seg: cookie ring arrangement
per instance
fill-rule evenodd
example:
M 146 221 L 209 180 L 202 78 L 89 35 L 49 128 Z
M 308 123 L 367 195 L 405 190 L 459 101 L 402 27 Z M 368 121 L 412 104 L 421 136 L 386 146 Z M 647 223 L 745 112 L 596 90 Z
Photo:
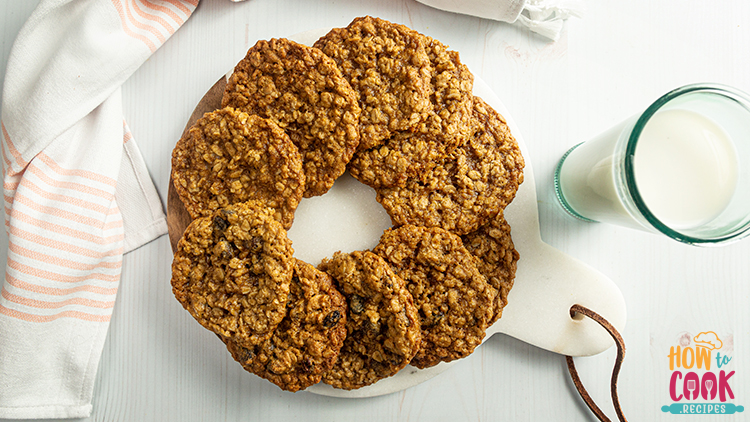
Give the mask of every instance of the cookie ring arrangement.
M 171 284 L 177 301 L 205 328 L 215 333 L 242 367 L 288 391 L 300 391 L 321 381 L 338 389 L 355 390 L 394 375 L 408 364 L 424 369 L 468 356 L 483 340 L 487 328 L 501 317 L 519 260 L 503 213 L 523 180 L 524 159 L 502 116 L 472 93 L 473 77 L 456 53 L 437 41 L 401 25 L 365 16 L 326 34 L 310 47 L 284 39 L 257 42 L 237 66 L 221 96 L 221 107 L 204 115 L 185 132 L 172 152 L 172 188 L 192 220 L 176 245 Z M 324 194 L 345 170 L 375 191 L 393 223 L 373 249 L 334 254 L 315 267 L 296 258 L 286 231 L 292 226 L 295 208 L 302 198 Z

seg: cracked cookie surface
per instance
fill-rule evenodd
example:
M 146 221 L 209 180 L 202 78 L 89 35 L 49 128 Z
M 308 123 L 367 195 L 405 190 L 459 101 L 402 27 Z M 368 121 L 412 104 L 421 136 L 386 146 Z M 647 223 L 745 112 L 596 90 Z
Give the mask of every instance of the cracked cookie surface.
M 464 245 L 471 254 L 479 258 L 478 269 L 487 279 L 489 284 L 498 292 L 494 304 L 494 313 L 489 322 L 490 325 L 500 319 L 504 308 L 508 303 L 508 295 L 513 286 L 520 253 L 515 248 L 511 236 L 511 228 L 501 212 L 487 223 L 475 231 L 461 237 Z
M 285 315 L 290 283 L 293 275 L 293 249 L 284 229 L 269 209 L 253 201 L 248 201 L 217 210 L 213 215 L 196 219 L 188 227 L 179 243 L 173 260 L 171 284 L 175 297 L 190 314 L 203 326 L 226 340 L 231 340 L 244 347 L 252 347 L 269 337 Z
M 436 164 L 444 160 L 448 152 L 448 146 L 439 138 L 430 133 L 425 134 L 405 132 L 401 132 L 394 135 L 383 145 L 356 153 L 349 164 L 350 174 L 362 183 L 374 188 L 404 187 L 410 182 L 424 182 Z
M 346 320 L 347 306 L 345 298 L 336 290 L 329 275 L 302 261 L 295 259 L 295 271 L 290 286 L 289 299 L 287 303 L 287 313 L 270 338 L 251 348 L 243 347 L 232 341 L 227 341 L 227 347 L 234 359 L 240 363 L 246 370 L 270 381 L 284 390 L 295 392 L 306 388 L 319 382 L 324 373 L 330 370 L 337 358 L 346 334 Z
M 213 213 L 217 209 L 239 202 L 256 200 L 275 210 L 277 218 L 287 229 L 291 227 L 295 212 L 305 188 L 305 177 L 302 167 L 302 160 L 297 148 L 280 128 L 271 121 L 227 107 L 206 114 L 191 127 L 186 135 L 178 141 L 172 153 L 172 176 L 175 188 L 183 203 L 193 219 Z
M 474 77 L 466 65 L 461 62 L 458 51 L 449 50 L 447 46 L 432 38 L 428 37 L 428 55 L 432 64 L 431 91 L 431 102 L 433 109 L 430 118 L 416 130 L 420 133 L 429 133 L 438 138 L 445 144 L 448 152 L 461 145 L 468 139 L 472 132 L 473 86 Z
M 408 225 L 387 230 L 373 251 L 384 258 L 404 281 L 419 311 L 422 335 L 422 344 L 418 353 L 412 360 L 411 364 L 419 368 L 425 368 L 468 356 L 483 341 L 492 313 L 496 292 L 477 268 L 477 258 L 470 254 L 458 236 L 442 229 Z
M 360 109 L 355 92 L 345 79 L 334 61 L 317 48 L 310 47 L 285 39 L 272 39 L 268 41 L 261 40 L 248 50 L 246 57 L 237 64 L 227 84 L 222 100 L 222 106 L 230 106 L 273 120 L 287 133 L 300 152 L 306 179 L 305 197 L 321 195 L 328 191 L 336 179 L 345 171 L 346 165 L 359 145 L 360 136 L 359 131 Z
M 338 388 L 351 390 L 372 384 L 379 380 L 393 375 L 409 363 L 420 347 L 421 336 L 418 314 L 411 295 L 407 290 L 402 279 L 396 275 L 383 258 L 369 251 L 346 253 L 336 252 L 332 258 L 323 260 L 318 267 L 333 277 L 339 289 L 348 301 L 349 311 L 347 318 L 347 336 L 336 364 L 323 378 L 324 382 Z
M 459 147 L 431 170 L 423 182 L 415 180 L 402 187 L 376 189 L 377 199 L 389 214 L 394 225 L 414 224 L 442 228 L 461 235 L 472 232 L 507 206 L 513 199 L 523 178 L 524 159 L 502 116 L 476 96 L 474 102 L 474 118 L 476 122 L 474 132 L 464 145 Z
M 393 131 L 389 137 L 382 141 L 382 145 L 359 149 L 349 164 L 349 169 L 353 176 L 361 182 L 374 188 L 403 187 L 410 181 L 425 182 L 427 173 L 438 163 L 443 161 L 447 155 L 466 142 L 472 131 L 473 75 L 465 65 L 461 63 L 458 53 L 450 50 L 443 44 L 438 41 L 420 34 L 426 42 L 426 49 L 430 62 L 430 100 L 431 108 L 420 122 L 407 130 Z
M 361 140 L 359 150 L 369 149 L 381 144 L 397 131 L 410 131 L 423 121 L 432 109 L 430 101 L 431 87 L 431 66 L 427 48 L 427 38 L 406 26 L 393 23 L 377 18 L 367 16 L 354 19 L 346 28 L 335 28 L 316 42 L 315 46 L 334 59 L 357 94 L 362 111 L 360 119 Z

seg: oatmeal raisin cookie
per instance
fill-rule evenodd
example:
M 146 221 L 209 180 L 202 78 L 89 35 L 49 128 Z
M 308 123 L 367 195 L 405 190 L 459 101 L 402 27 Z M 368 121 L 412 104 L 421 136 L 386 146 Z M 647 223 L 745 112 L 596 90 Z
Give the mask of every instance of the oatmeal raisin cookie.
M 466 143 L 450 154 L 426 176 L 425 182 L 415 180 L 402 187 L 376 189 L 377 199 L 389 214 L 394 225 L 412 224 L 443 228 L 460 235 L 472 232 L 507 206 L 513 199 L 523 178 L 524 161 L 517 143 L 511 134 L 504 119 L 477 96 L 474 101 L 475 131 Z
M 361 139 L 359 149 L 364 150 L 378 146 L 398 131 L 411 131 L 421 123 L 433 109 L 430 99 L 432 88 L 430 84 L 431 72 L 430 58 L 427 51 L 427 38 L 406 26 L 393 23 L 377 18 L 368 16 L 357 18 L 346 27 L 334 29 L 317 41 L 315 46 L 334 59 L 357 94 L 362 111 L 360 122 Z
M 520 253 L 515 248 L 511 236 L 511 228 L 501 212 L 487 223 L 474 232 L 462 236 L 462 240 L 468 251 L 479 259 L 478 268 L 487 279 L 490 285 L 498 291 L 494 305 L 494 313 L 489 323 L 491 325 L 501 317 L 503 308 L 508 304 L 508 294 L 513 286 Z
M 305 177 L 302 167 L 302 160 L 297 148 L 280 128 L 271 121 L 227 107 L 205 114 L 177 143 L 172 154 L 172 176 L 175 189 L 193 219 L 211 214 L 216 210 L 234 203 L 255 200 L 275 210 L 276 217 L 287 229 L 291 227 L 295 211 L 301 199 L 305 186 Z
M 324 375 L 323 381 L 337 388 L 356 389 L 393 375 L 408 364 L 419 348 L 420 342 L 419 318 L 414 303 L 401 278 L 397 276 L 382 258 L 369 251 L 344 254 L 337 252 L 332 258 L 324 260 L 318 267 L 331 275 L 348 301 L 349 311 L 347 318 L 347 337 L 341 350 L 338 361 L 330 371 Z
M 244 347 L 252 347 L 269 337 L 285 315 L 290 283 L 293 275 L 293 248 L 282 226 L 273 216 L 271 210 L 254 201 L 248 201 L 217 210 L 210 216 L 198 218 L 189 225 L 179 243 L 173 260 L 171 283 L 175 297 L 199 323 L 225 340 L 231 340 Z
M 259 40 L 247 53 L 246 57 L 237 64 L 227 84 L 222 100 L 222 106 L 230 106 L 273 120 L 287 133 L 300 152 L 306 177 L 305 197 L 321 195 L 328 191 L 334 182 L 345 170 L 346 166 L 359 144 L 359 133 L 360 107 L 355 93 L 333 60 L 317 48 L 310 47 L 285 39 Z
M 383 257 L 404 281 L 419 310 L 422 334 L 422 346 L 410 364 L 419 368 L 424 368 L 466 357 L 482 342 L 492 314 L 496 292 L 477 268 L 477 258 L 470 254 L 459 237 L 442 229 L 408 225 L 387 230 L 373 251 Z
M 345 298 L 335 288 L 329 275 L 302 261 L 295 259 L 295 271 L 291 283 L 286 315 L 270 338 L 254 347 L 244 347 L 232 341 L 227 341 L 227 347 L 232 355 L 246 370 L 270 381 L 284 390 L 295 392 L 306 388 L 319 382 L 321 378 L 333 365 L 346 336 L 346 320 L 347 306 Z

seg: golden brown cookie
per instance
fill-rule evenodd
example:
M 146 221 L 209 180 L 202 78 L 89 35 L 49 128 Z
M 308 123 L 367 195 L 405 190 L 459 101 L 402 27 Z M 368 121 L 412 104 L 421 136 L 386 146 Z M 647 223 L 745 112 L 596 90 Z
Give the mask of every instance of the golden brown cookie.
M 269 41 L 260 40 L 249 50 L 245 58 L 238 63 L 226 86 L 221 106 L 231 106 L 273 120 L 287 133 L 300 152 L 306 177 L 305 197 L 321 195 L 328 191 L 334 182 L 345 170 L 347 164 L 359 144 L 359 126 L 360 109 L 355 92 L 343 77 L 335 62 L 318 49 L 302 45 L 286 39 L 273 39 Z
M 362 145 L 349 164 L 350 173 L 361 182 L 374 188 L 403 187 L 410 181 L 425 182 L 430 170 L 438 163 L 442 162 L 448 153 L 452 152 L 466 141 L 472 132 L 473 75 L 465 65 L 461 63 L 457 52 L 448 50 L 445 45 L 429 37 L 423 36 L 427 43 L 426 49 L 430 62 L 430 98 L 431 108 L 426 117 L 407 131 L 393 132 L 389 138 L 382 141 L 382 145 L 364 149 Z
M 477 268 L 477 258 L 469 253 L 458 236 L 442 229 L 408 225 L 386 231 L 373 251 L 385 259 L 399 276 L 403 278 L 419 310 L 422 334 L 422 346 L 410 364 L 419 368 L 425 368 L 468 356 L 482 342 L 492 314 L 496 292 Z
M 334 29 L 317 41 L 314 45 L 336 61 L 346 78 L 357 93 L 362 112 L 360 119 L 360 150 L 370 149 L 381 144 L 397 131 L 411 131 L 420 124 L 433 109 L 430 99 L 432 88 L 430 84 L 431 66 L 427 50 L 427 38 L 406 26 L 367 16 L 357 18 L 346 27 Z
M 193 219 L 208 215 L 218 209 L 239 202 L 255 200 L 275 210 L 277 218 L 287 229 L 291 227 L 296 209 L 304 191 L 305 181 L 300 154 L 287 135 L 272 121 L 228 107 L 205 114 L 177 143 L 172 153 L 172 177 L 176 191 Z
M 511 236 L 511 228 L 501 212 L 487 223 L 474 232 L 462 236 L 462 240 L 468 251 L 479 259 L 478 268 L 494 289 L 498 291 L 494 304 L 494 313 L 489 322 L 490 326 L 502 316 L 502 311 L 508 302 L 508 294 L 513 286 L 520 253 L 515 248 Z
M 410 182 L 424 182 L 436 164 L 442 162 L 448 154 L 448 147 L 441 138 L 431 133 L 424 134 L 420 133 L 400 132 L 395 134 L 383 145 L 366 150 L 357 152 L 349 164 L 349 171 L 351 175 L 361 182 L 373 188 L 404 187 Z
M 199 323 L 225 340 L 230 340 L 249 349 L 269 337 L 285 315 L 290 283 L 293 273 L 293 248 L 281 224 L 274 219 L 272 211 L 253 201 L 248 201 L 217 210 L 210 216 L 198 218 L 189 225 L 179 243 L 173 260 L 171 283 L 175 297 Z
M 443 228 L 460 235 L 469 233 L 479 228 L 481 224 L 494 216 L 512 201 L 523 178 L 524 161 L 517 143 L 511 134 L 504 119 L 477 96 L 474 101 L 474 132 L 467 142 L 448 155 L 446 159 L 426 175 L 425 181 L 411 181 L 404 187 L 377 189 L 377 199 L 389 214 L 394 225 L 412 224 Z
M 430 134 L 442 140 L 449 152 L 466 141 L 472 132 L 473 84 L 474 77 L 466 65 L 460 61 L 459 53 L 448 49 L 448 47 L 433 38 L 428 37 L 428 54 L 432 66 L 431 89 L 431 102 L 433 106 L 433 111 L 427 121 L 416 130 L 420 133 Z
M 347 299 L 349 306 L 349 313 L 347 317 L 347 336 L 336 364 L 323 377 L 324 382 L 341 389 L 356 389 L 393 375 L 408 364 L 419 348 L 420 338 L 419 317 L 411 296 L 404 286 L 404 280 L 397 276 L 382 258 L 369 251 L 346 253 L 336 252 L 332 258 L 323 260 L 319 267 L 333 277 L 339 289 Z
M 232 341 L 227 341 L 227 347 L 232 355 L 246 370 L 270 381 L 284 390 L 295 392 L 306 388 L 319 382 L 321 378 L 333 365 L 346 336 L 346 320 L 347 306 L 345 298 L 336 290 L 329 275 L 302 261 L 295 260 L 295 274 L 292 279 L 287 307 L 287 313 L 270 338 L 251 348 L 243 347 Z

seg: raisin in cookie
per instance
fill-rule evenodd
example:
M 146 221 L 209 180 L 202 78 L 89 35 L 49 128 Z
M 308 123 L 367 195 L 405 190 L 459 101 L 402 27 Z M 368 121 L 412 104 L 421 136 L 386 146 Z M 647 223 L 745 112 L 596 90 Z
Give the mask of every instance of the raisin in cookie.
M 344 254 L 337 252 L 332 258 L 323 260 L 319 267 L 331 275 L 349 303 L 349 313 L 347 317 L 347 337 L 341 350 L 338 360 L 332 369 L 324 375 L 323 381 L 338 389 L 356 389 L 393 375 L 408 364 L 419 348 L 420 342 L 419 317 L 411 296 L 404 286 L 404 281 L 398 277 L 382 258 L 369 251 Z
M 177 193 L 193 219 L 211 214 L 218 209 L 235 203 L 256 200 L 275 210 L 277 217 L 287 229 L 292 225 L 294 214 L 305 188 L 305 177 L 302 167 L 302 160 L 297 148 L 286 134 L 272 121 L 227 107 L 204 115 L 177 143 L 172 154 L 172 176 Z
M 328 191 L 336 179 L 345 171 L 346 165 L 359 145 L 359 128 L 360 109 L 355 92 L 343 77 L 335 62 L 321 51 L 286 39 L 259 40 L 247 53 L 246 57 L 237 64 L 227 84 L 222 100 L 222 106 L 231 106 L 273 120 L 287 133 L 300 152 L 306 177 L 305 197 L 321 195 Z
M 272 382 L 284 390 L 295 392 L 306 388 L 319 382 L 324 373 L 330 370 L 337 358 L 346 335 L 346 320 L 347 306 L 345 298 L 336 290 L 329 275 L 302 261 L 295 259 L 295 274 L 292 279 L 287 307 L 287 313 L 270 338 L 254 347 L 246 348 L 232 341 L 227 341 L 227 347 L 234 358 L 247 370 Z
M 409 182 L 405 187 L 385 188 L 377 189 L 377 199 L 389 214 L 394 225 L 410 224 L 444 228 L 460 235 L 474 231 L 508 205 L 513 199 L 523 178 L 524 161 L 517 143 L 511 134 L 504 119 L 481 99 L 474 97 L 474 132 L 467 142 L 448 155 L 446 159 L 430 171 L 424 182 L 417 180 Z
M 190 224 L 179 242 L 173 261 L 171 283 L 175 297 L 199 323 L 225 340 L 231 340 L 244 347 L 253 347 L 270 336 L 286 314 L 286 307 L 293 270 L 293 249 L 284 229 L 269 209 L 252 200 L 217 210 L 213 215 L 196 219 Z
M 422 346 L 410 364 L 420 368 L 425 368 L 468 356 L 482 342 L 492 314 L 496 292 L 477 268 L 477 258 L 471 255 L 456 235 L 442 229 L 408 225 L 386 231 L 373 251 L 383 257 L 400 277 L 404 279 L 418 309 L 421 322 Z
M 357 94 L 362 111 L 360 119 L 360 150 L 369 149 L 381 144 L 397 131 L 411 131 L 424 120 L 432 110 L 430 99 L 432 88 L 430 84 L 431 64 L 427 49 L 427 38 L 406 26 L 367 16 L 357 18 L 345 28 L 335 28 L 313 45 L 334 59 Z
M 511 236 L 511 228 L 501 212 L 494 218 L 474 232 L 462 236 L 462 240 L 467 250 L 479 259 L 478 268 L 487 279 L 490 285 L 498 291 L 494 304 L 494 313 L 489 323 L 491 325 L 501 317 L 502 311 L 508 302 L 508 294 L 513 286 L 520 253 L 515 248 Z

